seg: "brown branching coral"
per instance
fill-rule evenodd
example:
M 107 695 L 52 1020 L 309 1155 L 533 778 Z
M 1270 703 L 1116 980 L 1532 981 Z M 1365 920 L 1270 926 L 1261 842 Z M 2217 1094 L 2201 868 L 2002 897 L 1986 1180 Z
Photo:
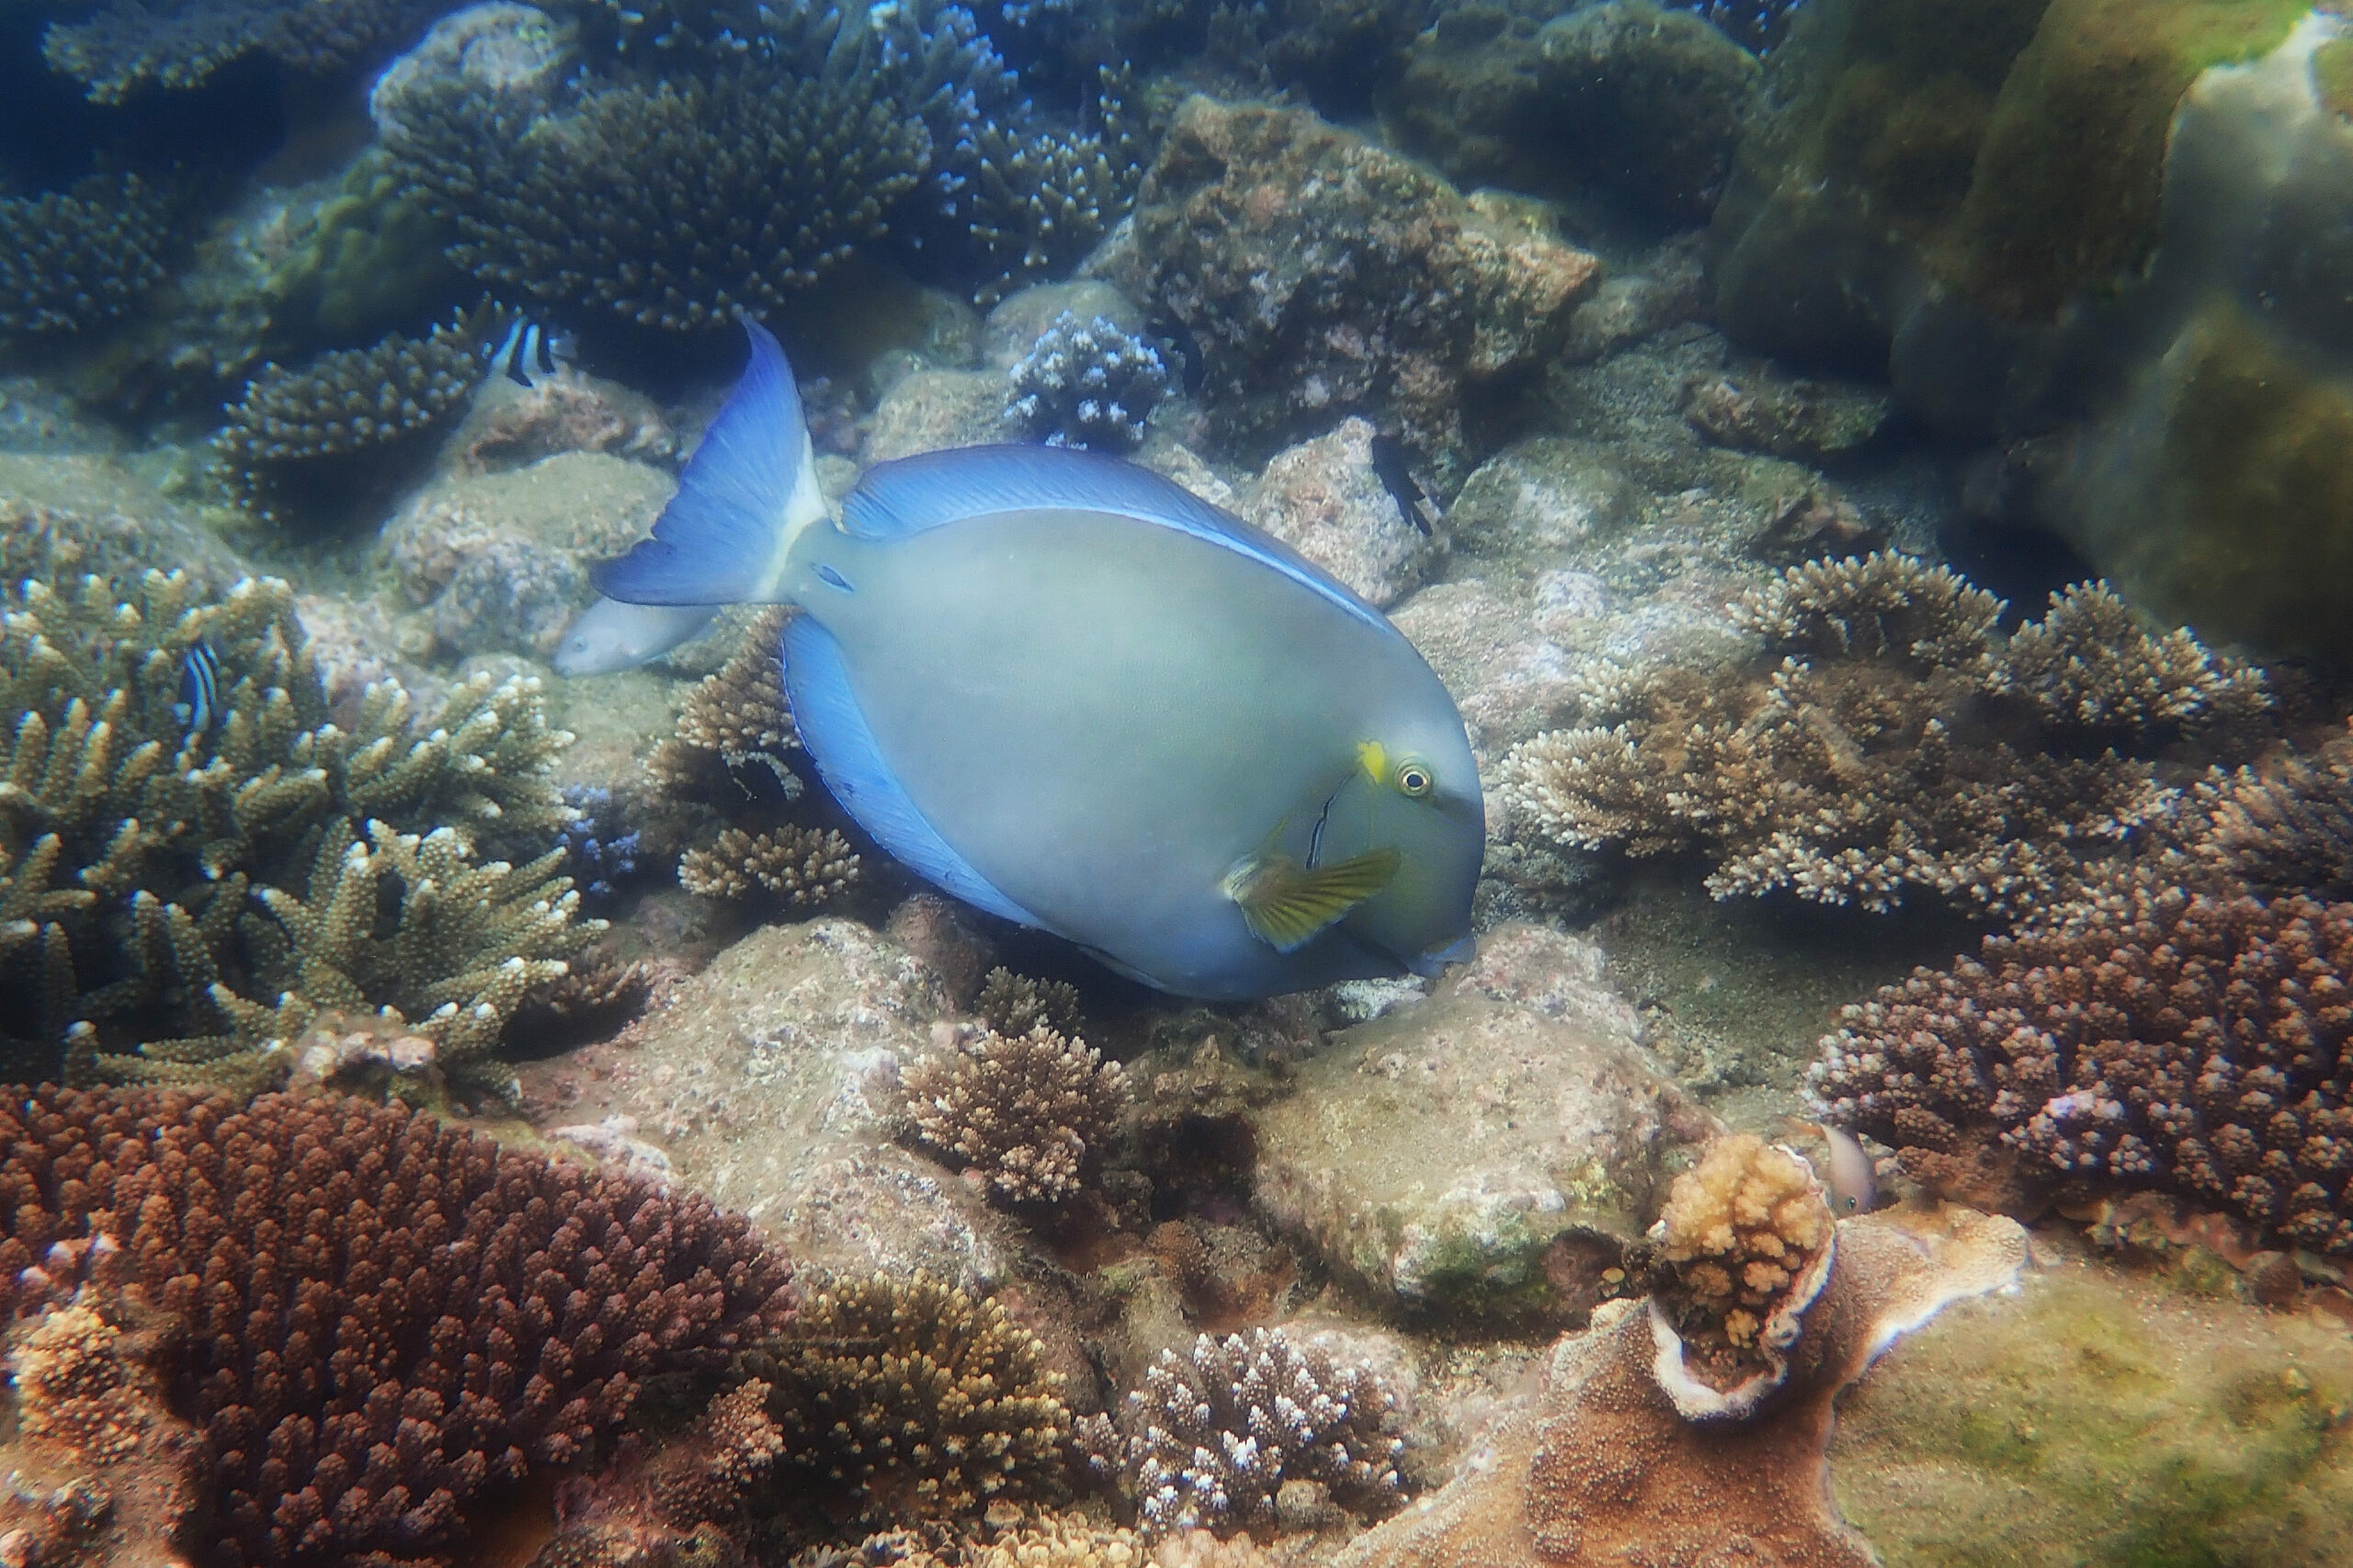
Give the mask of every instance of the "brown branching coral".
M 1120 1414 L 1125 1464 L 1145 1533 L 1156 1537 L 1196 1528 L 1266 1532 L 1279 1525 L 1277 1494 L 1290 1483 L 1313 1483 L 1331 1505 L 1374 1517 L 1395 1510 L 1404 1494 L 1396 1466 L 1404 1451 L 1397 1403 L 1390 1390 L 1368 1368 L 1338 1361 L 1319 1347 L 1296 1346 L 1280 1329 L 1260 1329 L 1218 1340 L 1201 1335 L 1185 1357 L 1164 1350 Z
M 691 892 L 722 899 L 745 900 L 765 892 L 795 907 L 811 907 L 829 903 L 847 891 L 859 878 L 860 858 L 838 831 L 788 826 L 755 835 L 736 828 L 723 829 L 710 847 L 687 850 L 679 864 L 679 882 Z
M 1132 1530 L 1102 1525 L 1074 1516 L 1051 1516 L 1002 1533 L 985 1543 L 970 1543 L 945 1555 L 923 1549 L 899 1560 L 902 1568 L 1143 1568 L 1150 1560 L 1146 1542 Z
M 481 324 L 463 321 L 438 325 L 423 339 L 392 334 L 370 348 L 330 351 L 292 370 L 270 363 L 251 381 L 213 440 L 213 476 L 233 498 L 260 517 L 298 517 L 329 500 L 347 507 L 352 494 L 380 492 L 422 452 L 420 439 L 455 421 L 483 374 Z
M 1819 1181 L 1799 1157 L 1747 1133 L 1713 1142 L 1698 1166 L 1677 1177 L 1652 1237 L 1660 1268 L 1652 1297 L 1659 1315 L 1679 1341 L 1677 1378 L 1668 1391 L 1687 1417 L 1744 1411 L 1779 1382 L 1787 1369 L 1786 1351 L 1798 1336 L 1800 1318 L 1821 1289 L 1832 1261 L 1834 1219 Z
M 2149 633 L 2098 584 L 2055 595 L 2049 616 L 2002 641 L 1995 631 L 2001 604 L 1945 569 L 1885 553 L 1792 568 L 1735 606 L 1734 619 L 1764 641 L 1764 655 L 1734 679 L 1669 667 L 1635 679 L 1619 697 L 1622 723 L 1540 734 L 1506 758 L 1501 787 L 1522 830 L 1567 846 L 1619 846 L 1638 856 L 1697 846 L 1718 862 L 1707 886 L 1718 898 L 1785 888 L 1806 899 L 1887 910 L 1916 889 L 1978 912 L 2011 917 L 2073 894 L 2121 838 L 2177 804 L 2179 794 L 2159 783 L 2153 758 L 2185 734 L 2247 733 L 2269 702 L 2258 674 L 2207 653 L 2185 632 Z
M 1547 1568 L 1603 1568 L 1603 1564 L 1737 1562 L 1751 1568 L 1875 1568 L 1879 1559 L 1834 1508 L 1826 1471 L 1835 1398 L 1898 1335 L 1924 1324 L 1946 1302 L 2005 1287 L 2025 1262 L 2025 1234 L 2015 1222 L 1960 1211 L 1916 1233 L 1882 1218 L 1842 1221 L 1827 1284 L 1805 1312 L 1786 1382 L 1774 1398 L 1737 1419 L 1688 1420 L 1655 1377 L 1659 1356 L 1654 1319 L 1639 1300 L 1603 1302 L 1588 1330 L 1567 1335 L 1553 1348 L 1550 1378 L 1537 1407 L 1508 1415 L 1483 1443 L 1482 1462 L 1413 1509 L 1352 1541 L 1336 1559 L 1336 1568 L 1461 1568 L 1464 1564 L 1545 1564 Z
M 2353 904 L 2323 904 L 2301 898 L 2221 898 L 2135 888 L 2073 909 L 2064 924 L 1986 940 L 1980 961 L 1960 960 L 1949 971 L 1922 971 L 1847 1011 L 1809 1073 L 1808 1092 L 1825 1117 L 1894 1146 L 1906 1169 L 1933 1188 L 2036 1210 L 2061 1186 L 2154 1189 L 2235 1212 L 2294 1246 L 2353 1256 Z
M 793 778 L 782 759 L 800 744 L 784 689 L 780 651 L 783 628 L 793 612 L 788 606 L 763 611 L 748 627 L 735 651 L 720 671 L 705 677 L 688 697 L 674 736 L 661 742 L 647 760 L 647 770 L 657 790 L 690 799 L 708 793 L 713 781 L 733 767 L 764 767 L 779 780 Z
M 347 67 L 404 40 L 436 12 L 432 0 L 113 0 L 85 19 L 51 24 L 44 39 L 44 54 L 53 68 L 85 84 L 89 98 L 102 104 L 120 104 L 145 83 L 178 89 L 198 85 L 222 66 L 246 54 L 264 53 L 306 74 L 324 74 Z
M 1070 983 L 1020 975 L 1001 966 L 989 971 L 973 1004 L 973 1012 L 997 1035 L 1022 1036 L 1041 1026 L 1069 1037 L 1080 1033 L 1081 1015 L 1079 993 Z
M 203 1560 L 225 1568 L 415 1559 L 444 1551 L 460 1537 L 468 1506 L 488 1487 L 518 1481 L 533 1465 L 577 1463 L 626 1416 L 642 1381 L 663 1373 L 720 1370 L 732 1352 L 784 1326 L 790 1309 L 785 1264 L 706 1202 L 517 1154 L 418 1113 L 335 1098 L 262 1097 L 248 1107 L 164 1090 L 17 1091 L 0 1108 L 0 1309 L 23 1317 L 72 1289 L 76 1267 L 118 1274 L 187 1334 L 169 1392 L 204 1442 L 217 1494 Z
M 1040 1021 L 1020 1036 L 968 1028 L 905 1068 L 903 1077 L 908 1116 L 920 1141 L 979 1171 L 998 1196 L 1014 1202 L 1060 1202 L 1078 1192 L 1089 1158 L 1097 1153 L 1130 1101 L 1123 1070 L 1078 1039 L 1063 1035 Z
M 484 1040 L 483 1005 L 502 1015 L 517 997 L 516 977 L 543 978 L 590 930 L 574 920 L 570 887 L 545 858 L 517 869 L 481 857 L 493 848 L 544 846 L 571 816 L 547 776 L 566 735 L 547 726 L 535 682 L 462 682 L 427 716 L 392 682 L 370 687 L 348 729 L 335 723 L 284 583 L 246 581 L 215 602 L 193 603 L 186 580 L 151 573 L 129 599 L 96 577 L 63 594 L 28 581 L 0 613 L 0 1030 L 47 1054 L 80 1022 L 83 1054 L 155 1042 L 200 1040 L 157 1061 L 220 1061 L 300 1031 L 307 1006 L 367 1010 L 392 1002 L 430 1028 L 446 1051 L 463 1058 Z M 205 648 L 219 670 L 210 722 L 176 710 L 189 658 Z M 390 901 L 369 915 L 418 925 L 367 939 L 416 969 L 387 968 L 343 938 L 362 926 L 362 893 Z M 307 997 L 305 974 L 347 976 L 360 993 Z M 353 913 L 336 925 L 317 917 L 341 887 Z
M 94 176 L 64 193 L 0 198 L 0 341 L 76 331 L 117 316 L 166 275 L 162 256 L 169 238 L 168 214 L 161 195 L 131 174 L 112 177 Z
M 1002 1306 L 920 1275 L 905 1281 L 881 1275 L 829 1290 L 806 1305 L 790 1331 L 746 1360 L 774 1389 L 767 1412 L 786 1434 L 787 1449 L 777 1471 L 788 1483 L 846 1501 L 863 1519 L 877 1523 L 974 1517 L 995 1503 L 1051 1498 L 1063 1489 L 1063 1448 L 1072 1422 L 1038 1337 L 1010 1321 Z
M 2309 755 L 2290 752 L 2200 787 L 2195 793 L 2188 851 L 2199 871 L 2222 879 L 2227 892 L 2249 891 L 2267 895 L 2290 892 L 2326 901 L 2353 899 L 2353 736 L 2339 735 Z M 2185 881 L 2198 873 L 2185 869 Z

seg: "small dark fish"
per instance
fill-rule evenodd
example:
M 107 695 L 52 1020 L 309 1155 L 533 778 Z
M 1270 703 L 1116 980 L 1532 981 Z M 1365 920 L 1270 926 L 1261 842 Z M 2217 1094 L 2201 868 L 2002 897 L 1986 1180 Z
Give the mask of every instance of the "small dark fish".
M 1427 538 L 1435 531 L 1425 504 L 1428 498 L 1410 473 L 1408 450 L 1401 441 L 1387 436 L 1376 435 L 1370 445 L 1374 472 L 1397 503 L 1404 517 Z
M 487 349 L 487 357 L 494 367 L 502 362 L 506 378 L 526 390 L 534 386 L 533 372 L 541 377 L 554 376 L 560 364 L 571 361 L 574 347 L 568 335 L 548 330 L 542 324 L 526 317 L 517 319 L 501 340 Z
M 218 657 L 207 640 L 199 638 L 188 651 L 182 664 L 178 699 L 173 704 L 173 715 L 191 740 L 208 733 L 217 716 L 220 673 Z

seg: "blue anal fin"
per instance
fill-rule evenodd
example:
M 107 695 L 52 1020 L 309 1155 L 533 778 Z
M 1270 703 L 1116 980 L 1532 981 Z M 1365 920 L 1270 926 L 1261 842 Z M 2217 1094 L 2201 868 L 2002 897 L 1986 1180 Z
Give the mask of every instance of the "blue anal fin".
M 867 720 L 851 689 L 839 642 L 812 617 L 796 617 L 785 630 L 783 649 L 786 684 L 796 724 L 824 783 L 851 816 L 888 851 L 930 882 L 973 906 L 1022 925 L 1040 927 L 1043 923 L 999 891 L 946 843 L 913 802 L 880 753 Z
M 591 582 L 607 597 L 629 603 L 680 606 L 761 601 L 771 595 L 790 503 L 799 486 L 808 442 L 795 380 L 779 343 L 764 327 L 746 320 L 752 352 L 746 369 L 681 474 L 679 489 L 654 525 L 651 536 L 620 558 L 592 566 Z

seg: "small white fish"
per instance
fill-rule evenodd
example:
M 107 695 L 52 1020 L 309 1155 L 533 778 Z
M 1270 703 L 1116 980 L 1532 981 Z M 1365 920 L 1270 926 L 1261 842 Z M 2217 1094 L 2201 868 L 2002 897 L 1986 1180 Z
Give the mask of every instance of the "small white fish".
M 1841 1218 L 1874 1210 L 1879 1199 L 1875 1161 L 1850 1131 L 1834 1125 L 1813 1122 L 1792 1117 L 1786 1119 L 1793 1130 L 1820 1138 L 1828 1149 L 1826 1182 L 1835 1213 Z
M 613 673 L 640 666 L 699 633 L 718 612 L 718 606 L 662 606 L 632 604 L 601 597 L 572 620 L 550 660 L 556 672 L 569 678 Z

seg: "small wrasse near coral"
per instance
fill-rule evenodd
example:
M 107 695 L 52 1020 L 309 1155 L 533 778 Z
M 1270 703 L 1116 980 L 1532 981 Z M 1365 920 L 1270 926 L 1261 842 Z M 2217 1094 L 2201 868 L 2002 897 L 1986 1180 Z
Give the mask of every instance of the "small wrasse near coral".
M 801 608 L 783 634 L 785 682 L 802 739 L 832 792 L 864 829 L 926 879 L 979 908 L 1075 942 L 1120 972 L 1179 994 L 1238 999 L 1438 966 L 1469 952 L 1470 904 L 1485 845 L 1483 797 L 1461 718 L 1434 672 L 1381 614 L 1284 545 L 1152 472 L 1069 448 L 977 447 L 877 464 L 829 518 L 791 371 L 773 335 L 750 324 L 752 359 L 649 539 L 594 574 L 608 599 L 664 606 L 785 601 Z

